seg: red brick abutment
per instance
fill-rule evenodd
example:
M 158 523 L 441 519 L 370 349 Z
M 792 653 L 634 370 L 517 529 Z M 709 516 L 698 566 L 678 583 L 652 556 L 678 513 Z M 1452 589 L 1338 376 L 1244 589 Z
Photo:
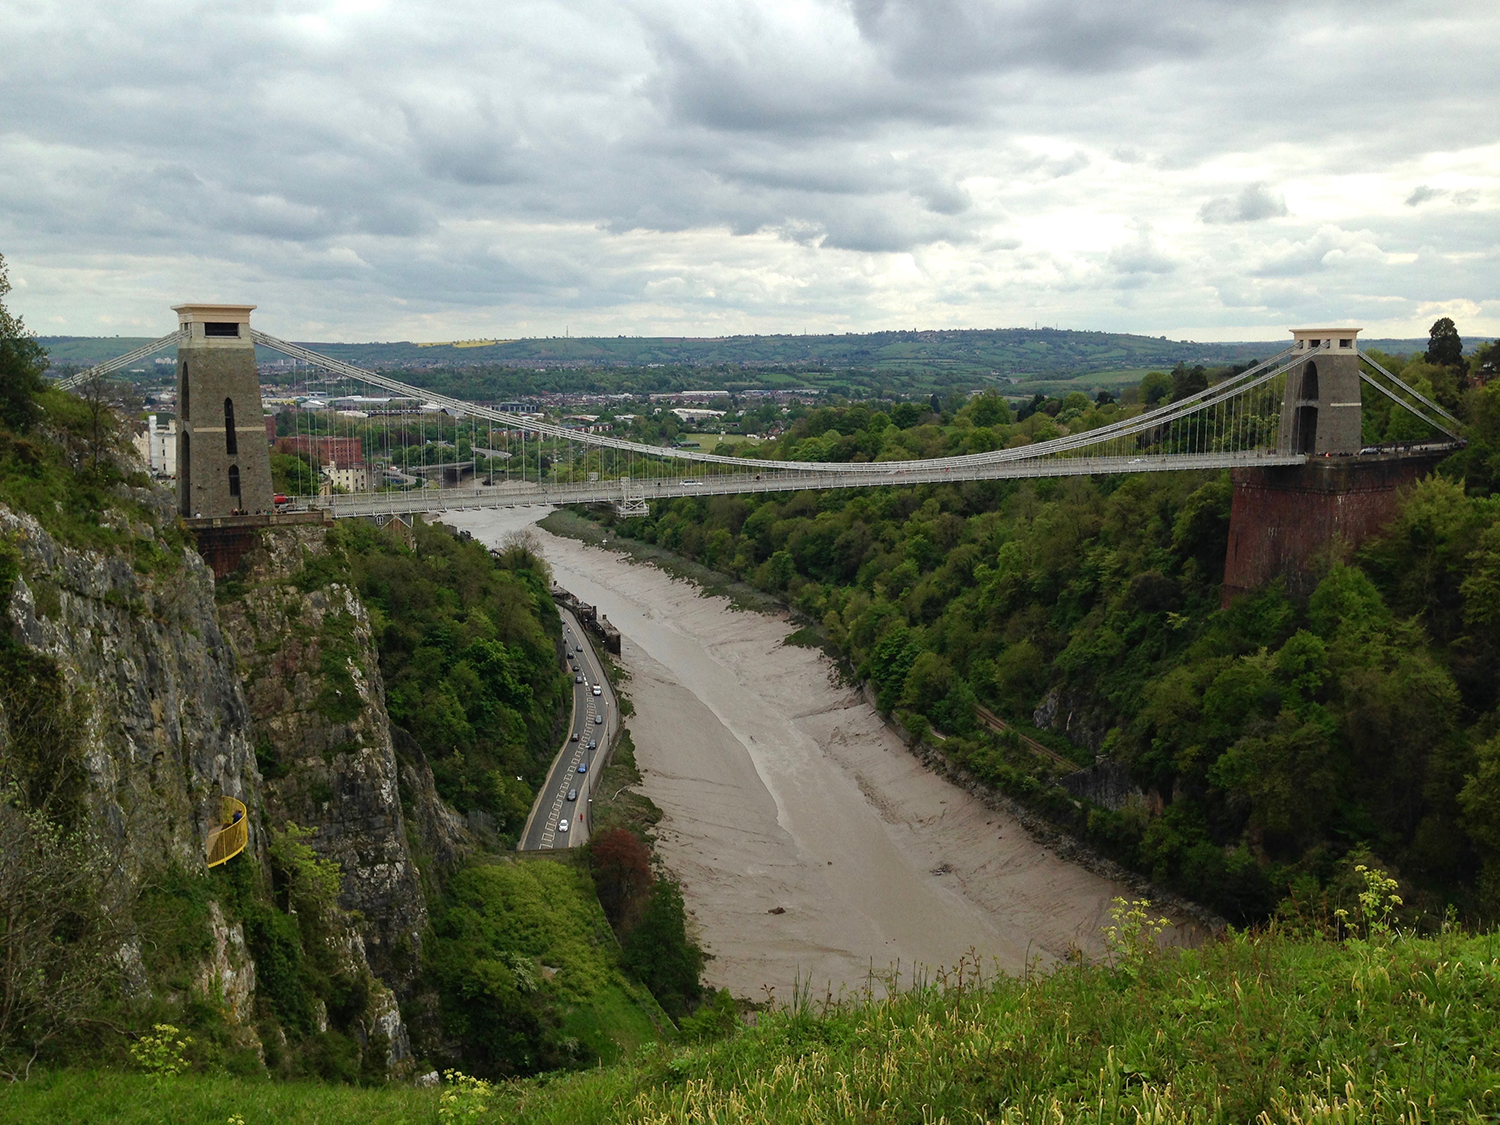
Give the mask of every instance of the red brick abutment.
M 1301 465 L 1231 470 L 1233 497 L 1221 604 L 1227 607 L 1236 596 L 1266 587 L 1277 578 L 1284 578 L 1289 595 L 1305 599 L 1315 588 L 1321 568 L 1334 553 L 1354 550 L 1387 525 L 1396 513 L 1399 490 L 1428 475 L 1449 452 L 1419 451 L 1314 458 Z

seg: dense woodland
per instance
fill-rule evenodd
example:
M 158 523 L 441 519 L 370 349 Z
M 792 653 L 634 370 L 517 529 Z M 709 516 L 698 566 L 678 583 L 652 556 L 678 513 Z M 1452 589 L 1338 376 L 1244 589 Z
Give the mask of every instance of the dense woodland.
M 933 730 L 950 756 L 993 785 L 1044 808 L 1106 853 L 1241 922 L 1310 909 L 1333 892 L 1351 854 L 1373 855 L 1419 889 L 1413 904 L 1440 916 L 1446 903 L 1486 919 L 1500 913 L 1500 732 L 1494 622 L 1500 583 L 1500 503 L 1490 495 L 1500 449 L 1500 384 L 1482 385 L 1500 350 L 1490 346 L 1474 356 L 1381 357 L 1388 366 L 1471 421 L 1471 444 L 1410 492 L 1388 532 L 1356 553 L 1328 557 L 1318 589 L 1304 602 L 1276 587 L 1219 608 L 1231 489 L 1226 475 L 1177 474 L 742 497 L 672 499 L 620 529 L 779 593 L 819 626 L 856 674 L 874 681 L 881 703 L 919 731 Z M 950 400 L 938 414 L 921 404 L 857 404 L 813 411 L 797 421 L 776 448 L 787 459 L 847 460 L 974 451 L 1102 424 L 1120 407 L 1076 396 L 1030 404 L 1020 421 L 998 397 Z M 979 719 L 978 703 L 1088 765 L 1098 759 L 1125 765 L 1142 795 L 1119 810 L 1084 806 L 1050 783 L 1057 771 Z M 1181 398 L 1226 373 L 1182 368 L 1143 381 L 1141 399 Z M 1372 402 L 1366 412 L 1366 440 L 1420 438 L 1403 413 Z

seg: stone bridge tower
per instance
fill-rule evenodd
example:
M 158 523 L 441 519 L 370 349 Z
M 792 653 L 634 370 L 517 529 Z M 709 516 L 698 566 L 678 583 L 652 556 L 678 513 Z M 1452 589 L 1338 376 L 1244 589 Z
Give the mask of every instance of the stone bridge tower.
M 178 346 L 178 492 L 180 511 L 186 517 L 221 517 L 235 512 L 268 513 L 274 509 L 268 447 L 249 319 L 253 305 L 186 304 L 173 307 L 188 335 Z
M 1281 410 L 1279 446 L 1283 452 L 1316 455 L 1357 453 L 1363 444 L 1358 341 L 1359 327 L 1293 329 L 1295 355 L 1307 357 L 1302 365 L 1289 373 Z

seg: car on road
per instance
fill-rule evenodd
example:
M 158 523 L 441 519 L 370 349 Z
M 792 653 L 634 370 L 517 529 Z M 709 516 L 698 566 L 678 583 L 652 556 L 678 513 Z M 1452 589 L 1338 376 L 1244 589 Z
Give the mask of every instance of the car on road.
M 594 719 L 595 724 L 600 724 L 604 723 L 605 719 L 604 714 L 597 714 Z
M 575 684 L 582 684 L 584 681 L 582 674 L 575 674 Z
M 583 644 L 579 643 L 575 645 L 575 650 L 579 653 L 583 653 Z
M 575 788 L 569 790 L 566 798 L 569 802 L 573 802 L 577 800 L 577 789 Z
M 597 749 L 597 740 L 591 740 L 588 744 L 588 749 L 592 751 Z
M 586 761 L 579 764 L 576 771 L 580 774 L 585 774 L 587 771 L 587 763 Z
M 558 833 L 566 833 L 569 829 L 569 821 L 566 819 L 561 819 L 558 824 L 558 828 L 557 829 Z
M 578 741 L 580 736 L 578 732 L 573 732 L 570 736 L 570 741 Z
M 601 686 L 596 684 L 592 688 L 592 694 L 595 696 L 602 696 L 602 690 Z

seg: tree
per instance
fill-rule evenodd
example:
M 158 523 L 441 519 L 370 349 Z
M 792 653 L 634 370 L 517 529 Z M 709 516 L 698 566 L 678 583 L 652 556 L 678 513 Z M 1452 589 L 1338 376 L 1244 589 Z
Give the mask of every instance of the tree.
M 647 987 L 670 1016 L 678 1018 L 686 1014 L 702 996 L 701 974 L 704 962 L 703 951 L 687 937 L 686 914 L 680 888 L 673 880 L 663 877 L 658 880 L 640 922 L 626 939 L 623 949 L 625 968 L 638 980 Z
M 1490 342 L 1479 347 L 1473 361 L 1470 374 L 1474 382 L 1485 386 L 1500 377 L 1500 342 Z
M 1424 358 L 1430 363 L 1446 367 L 1456 367 L 1464 365 L 1462 342 L 1455 324 L 1451 318 L 1442 317 L 1432 325 L 1429 335 L 1429 344 Z
M 1188 369 L 1185 363 L 1180 362 L 1174 369 L 1171 376 L 1171 401 L 1175 402 L 1191 396 L 1207 389 L 1208 381 L 1206 369 L 1200 364 Z
M 2 301 L 11 289 L 4 257 L 0 254 L 0 423 L 17 430 L 28 429 L 40 415 L 36 397 L 45 387 L 44 373 L 47 366 L 47 354 L 25 327 L 21 319 L 10 313 Z
M 1148 372 L 1140 384 L 1140 392 L 1141 400 L 1149 407 L 1155 407 L 1172 392 L 1172 379 L 1163 372 Z
M 991 391 L 975 399 L 970 408 L 970 416 L 975 426 L 988 427 L 1010 423 L 1010 411 L 1004 399 Z
M 83 1022 L 98 1005 L 117 970 L 113 954 L 124 937 L 121 904 L 111 900 L 121 885 L 119 872 L 104 850 L 82 833 L 65 829 L 29 801 L 21 787 L 9 782 L 0 791 L 0 1074 L 13 1080 L 25 1077 L 40 1051 L 51 1040 Z

